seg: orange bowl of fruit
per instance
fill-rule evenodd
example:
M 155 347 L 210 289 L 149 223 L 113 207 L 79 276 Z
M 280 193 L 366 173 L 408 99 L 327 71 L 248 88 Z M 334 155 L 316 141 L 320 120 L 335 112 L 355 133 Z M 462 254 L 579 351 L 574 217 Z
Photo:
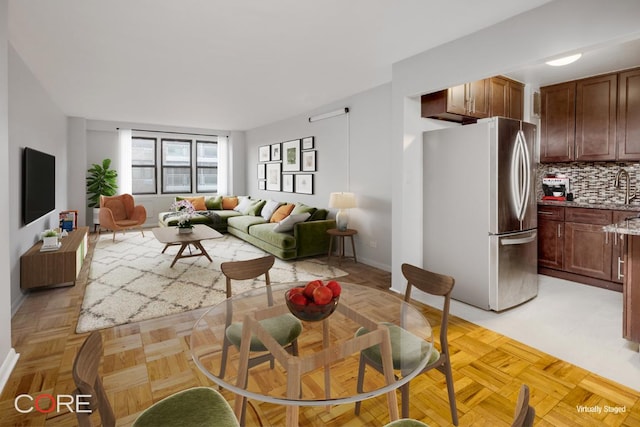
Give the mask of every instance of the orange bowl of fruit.
M 341 287 L 337 281 L 331 280 L 325 284 L 322 280 L 314 280 L 309 282 L 304 286 L 295 287 L 286 291 L 285 296 L 286 303 L 291 313 L 299 319 L 306 321 L 319 321 L 324 319 L 333 313 L 337 306 L 341 291 Z

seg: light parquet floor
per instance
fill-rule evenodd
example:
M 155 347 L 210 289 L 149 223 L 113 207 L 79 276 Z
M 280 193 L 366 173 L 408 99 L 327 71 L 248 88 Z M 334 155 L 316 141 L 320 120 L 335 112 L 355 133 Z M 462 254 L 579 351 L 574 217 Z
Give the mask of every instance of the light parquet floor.
M 535 426 L 640 426 L 640 396 L 634 391 L 511 339 L 453 316 L 450 325 L 449 334 L 460 426 L 510 426 L 520 384 L 527 383 L 531 390 L 531 403 L 536 409 Z M 76 353 L 87 334 L 77 335 L 75 329 L 89 265 L 86 261 L 76 286 L 31 293 L 12 320 L 12 341 L 20 358 L 0 397 L 0 426 L 77 426 L 74 414 L 63 412 L 21 414 L 13 408 L 16 395 L 70 394 L 74 388 L 70 370 Z M 103 379 L 120 426 L 130 425 L 140 411 L 161 398 L 188 387 L 211 384 L 190 360 L 189 337 L 192 325 L 203 311 L 195 311 L 102 330 L 105 347 L 102 367 Z M 385 396 L 363 402 L 361 416 L 353 415 L 353 405 L 341 405 L 330 408 L 303 407 L 300 411 L 300 426 L 380 426 L 388 422 Z M 423 420 L 432 426 L 451 425 L 444 376 L 437 372 L 430 372 L 411 381 L 411 417 Z M 350 275 L 339 279 L 389 289 L 390 273 L 346 260 L 341 266 Z M 247 413 L 249 425 L 279 426 L 284 424 L 285 412 L 281 406 L 252 401 Z M 440 314 L 431 307 L 418 304 L 437 330 Z M 600 409 L 600 413 L 579 412 L 580 405 Z M 605 412 L 605 407 L 625 409 L 620 413 Z M 229 402 L 235 398 L 232 394 L 222 391 Z M 355 376 L 354 372 L 345 372 L 345 376 Z

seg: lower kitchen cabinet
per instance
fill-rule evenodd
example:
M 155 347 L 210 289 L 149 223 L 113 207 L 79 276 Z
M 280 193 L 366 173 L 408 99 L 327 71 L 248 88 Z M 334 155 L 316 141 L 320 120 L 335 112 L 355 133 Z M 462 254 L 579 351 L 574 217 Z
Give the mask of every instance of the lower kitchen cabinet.
M 600 287 L 622 291 L 623 261 L 625 239 L 618 235 L 603 232 L 603 226 L 611 224 L 629 216 L 629 212 L 586 208 L 561 207 L 541 205 L 538 208 L 538 267 L 539 273 Z

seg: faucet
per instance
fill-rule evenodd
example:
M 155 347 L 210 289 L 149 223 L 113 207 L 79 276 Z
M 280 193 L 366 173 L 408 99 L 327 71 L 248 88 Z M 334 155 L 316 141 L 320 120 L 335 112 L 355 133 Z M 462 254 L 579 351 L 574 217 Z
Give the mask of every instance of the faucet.
M 626 180 L 625 193 L 625 199 L 624 203 L 627 204 L 637 196 L 636 191 L 633 192 L 633 194 L 630 194 L 630 177 L 629 173 L 625 170 L 621 168 L 616 174 L 614 183 L 614 187 L 619 188 L 620 186 L 620 177 L 624 175 Z

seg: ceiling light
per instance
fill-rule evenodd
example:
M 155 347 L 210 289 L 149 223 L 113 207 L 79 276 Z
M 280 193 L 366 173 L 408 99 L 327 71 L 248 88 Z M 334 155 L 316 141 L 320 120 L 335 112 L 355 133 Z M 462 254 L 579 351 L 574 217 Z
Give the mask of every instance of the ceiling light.
M 562 66 L 567 65 L 574 62 L 578 60 L 582 55 L 581 53 L 577 53 L 577 54 L 572 55 L 553 60 L 549 61 L 545 63 L 551 66 Z

